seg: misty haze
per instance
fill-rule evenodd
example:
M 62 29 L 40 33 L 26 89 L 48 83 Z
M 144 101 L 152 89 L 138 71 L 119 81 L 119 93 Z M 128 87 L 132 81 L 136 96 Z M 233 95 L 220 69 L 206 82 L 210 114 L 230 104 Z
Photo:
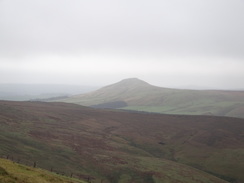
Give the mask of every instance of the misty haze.
M 196 87 L 206 89 L 243 89 L 244 69 L 244 23 L 243 2 L 238 0 L 230 1 L 223 0 L 205 1 L 181 0 L 165 1 L 112 1 L 108 0 L 102 1 L 93 0 L 88 2 L 76 0 L 70 2 L 66 0 L 38 1 L 25 0 L 24 2 L 15 0 L 11 1 L 3 0 L 0 3 L 0 83 L 49 84 L 58 84 L 103 86 L 114 83 L 126 78 L 136 77 L 157 86 L 175 88 Z
M 22 0 L 0 0 L 0 183 L 31 183 L 36 182 L 59 183 L 187 183 L 244 183 L 244 58 L 244 1 L 238 0 L 162 0 L 142 1 L 82 0 Z

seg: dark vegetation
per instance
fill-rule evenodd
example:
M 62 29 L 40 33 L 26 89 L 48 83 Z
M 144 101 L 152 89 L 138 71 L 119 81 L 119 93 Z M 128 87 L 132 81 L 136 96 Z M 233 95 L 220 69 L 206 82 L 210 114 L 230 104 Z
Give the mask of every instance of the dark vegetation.
M 116 101 L 112 102 L 104 103 L 101 104 L 93 105 L 90 107 L 97 108 L 110 108 L 114 109 L 119 108 L 127 107 L 127 103 L 123 101 Z
M 69 176 L 77 177 L 87 181 L 103 183 L 114 182 L 126 183 L 133 182 L 143 183 L 154 182 L 205 183 L 244 182 L 244 177 L 243 173 L 244 165 L 244 119 L 225 117 L 203 116 L 168 115 L 149 113 L 137 113 L 125 111 L 118 111 L 95 109 L 67 103 L 23 102 L 0 101 L 0 156 L 11 158 L 20 163 L 38 167 Z M 5 172 L 0 169 L 1 175 Z

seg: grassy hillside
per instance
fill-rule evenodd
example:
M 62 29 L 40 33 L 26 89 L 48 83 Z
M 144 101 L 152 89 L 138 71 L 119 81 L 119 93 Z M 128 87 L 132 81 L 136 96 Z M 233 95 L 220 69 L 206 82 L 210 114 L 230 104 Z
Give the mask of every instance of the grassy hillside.
M 143 183 L 175 182 L 180 183 L 207 183 L 244 182 L 244 177 L 243 173 L 244 165 L 244 120 L 236 118 L 201 116 L 185 116 L 113 111 L 93 109 L 72 104 L 62 103 L 27 102 L 18 102 L 0 101 L 0 155 L 11 158 L 23 164 L 32 165 L 35 161 L 38 167 L 43 168 L 66 175 L 70 175 L 94 182 L 113 183 L 117 182 L 124 183 L 134 182 Z
M 59 101 L 73 103 L 87 106 L 91 106 L 99 108 L 118 108 L 130 110 L 134 110 L 170 114 L 206 115 L 227 116 L 244 118 L 244 91 L 217 91 L 184 90 L 164 88 L 153 86 L 143 81 L 136 79 L 127 79 L 112 85 L 107 86 L 96 91 L 89 93 L 75 96 L 61 100 Z
M 34 168 L 16 163 L 13 162 L 5 159 L 0 159 L 0 182 L 3 183 L 84 183 L 86 182 L 76 179 L 74 179 L 62 176 L 52 173 L 48 171 L 37 168 Z

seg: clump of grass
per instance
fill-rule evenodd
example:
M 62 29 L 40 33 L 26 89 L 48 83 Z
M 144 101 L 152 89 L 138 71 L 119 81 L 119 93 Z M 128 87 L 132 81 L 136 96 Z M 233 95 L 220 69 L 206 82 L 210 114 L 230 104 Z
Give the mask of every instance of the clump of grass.
M 3 168 L 1 166 L 0 169 L 0 176 L 3 176 L 8 175 L 7 171 Z

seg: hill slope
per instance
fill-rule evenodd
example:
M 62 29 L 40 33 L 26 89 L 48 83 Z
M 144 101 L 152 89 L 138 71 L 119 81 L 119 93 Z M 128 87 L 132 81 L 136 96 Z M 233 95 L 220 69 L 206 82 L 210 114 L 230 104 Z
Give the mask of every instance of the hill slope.
M 198 183 L 224 183 L 224 179 L 231 182 L 244 182 L 243 168 L 244 170 L 244 120 L 236 118 L 201 116 L 184 116 L 140 113 L 130 112 L 115 112 L 104 110 L 93 109 L 72 104 L 62 103 L 24 102 L 14 102 L 0 101 L 0 155 L 12 157 L 21 162 L 32 165 L 35 160 L 40 167 L 69 175 L 72 174 L 78 177 L 89 178 L 95 182 L 126 182 L 155 183 L 159 182 Z
M 244 118 L 244 91 L 227 91 L 207 90 L 203 91 L 197 90 L 184 90 L 164 88 L 153 86 L 145 82 L 135 78 L 131 79 L 126 79 L 114 84 L 102 88 L 96 91 L 85 94 L 73 96 L 60 101 L 101 108 L 116 108 L 152 112 L 156 112 L 168 114 L 179 114 L 202 115 L 207 115 L 228 116 Z
M 85 183 L 84 181 L 73 179 L 55 174 L 47 171 L 36 168 L 31 168 L 33 167 L 26 166 L 4 159 L 0 159 L 0 182 L 3 183 Z

